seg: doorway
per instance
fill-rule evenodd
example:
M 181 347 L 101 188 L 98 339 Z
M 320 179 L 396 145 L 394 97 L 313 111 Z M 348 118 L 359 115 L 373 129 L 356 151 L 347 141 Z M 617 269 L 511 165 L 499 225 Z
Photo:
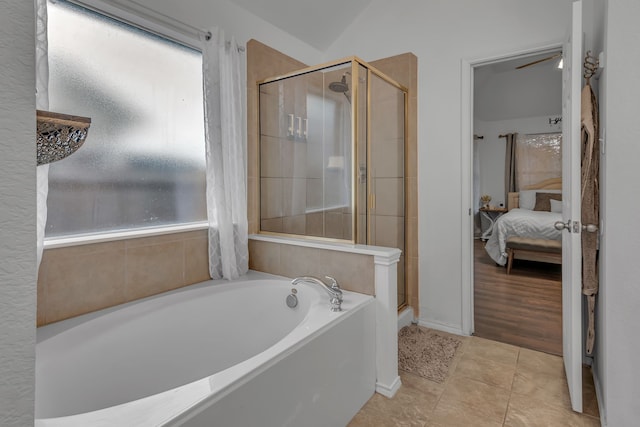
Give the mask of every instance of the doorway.
M 537 229 L 537 217 L 531 219 L 518 217 L 527 214 L 549 217 L 547 227 L 553 228 L 553 224 L 562 214 L 534 211 L 534 206 L 517 206 L 519 190 L 536 193 L 561 192 L 557 190 L 540 189 L 540 183 L 553 176 L 560 184 L 561 170 L 560 142 L 562 111 L 562 69 L 557 67 L 562 56 L 559 46 L 532 52 L 521 53 L 477 64 L 471 67 L 470 83 L 473 87 L 471 128 L 473 132 L 473 140 L 469 163 L 471 183 L 472 240 L 470 262 L 470 278 L 472 282 L 470 332 L 478 336 L 554 354 L 562 354 L 562 278 L 560 265 L 546 262 L 544 257 L 513 261 L 508 275 L 506 266 L 507 238 L 521 234 L 526 243 L 539 242 L 543 239 L 561 239 L 561 233 L 551 236 Z M 511 189 L 504 172 L 510 167 L 506 157 L 507 144 L 517 145 L 519 160 L 516 164 L 520 186 Z M 532 163 L 531 159 L 541 154 L 546 162 L 550 147 L 553 166 Z M 510 227 L 510 220 L 527 221 L 525 232 Z M 500 256 L 484 247 L 490 244 L 499 249 Z M 519 134 L 513 141 L 507 142 L 509 134 Z M 520 209 L 510 212 L 515 207 Z

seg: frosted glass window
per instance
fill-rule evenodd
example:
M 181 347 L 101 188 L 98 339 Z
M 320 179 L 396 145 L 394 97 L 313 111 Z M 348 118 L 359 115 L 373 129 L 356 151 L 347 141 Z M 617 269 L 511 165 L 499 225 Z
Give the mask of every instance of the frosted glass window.
M 201 53 L 192 49 L 66 2 L 57 1 L 48 3 L 50 87 L 50 111 L 90 117 L 92 122 L 86 142 L 74 155 L 50 165 L 47 237 L 93 233 L 190 223 L 206 220 L 205 181 L 205 152 Z

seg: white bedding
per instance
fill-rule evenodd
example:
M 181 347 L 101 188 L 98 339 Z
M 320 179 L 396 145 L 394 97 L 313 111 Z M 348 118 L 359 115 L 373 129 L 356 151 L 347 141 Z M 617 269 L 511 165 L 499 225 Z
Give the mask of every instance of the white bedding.
M 506 247 L 506 241 L 508 237 L 512 236 L 556 240 L 561 240 L 562 236 L 561 231 L 555 229 L 554 222 L 562 220 L 562 213 L 543 211 L 536 211 L 516 208 L 499 217 L 495 222 L 492 233 L 485 246 L 487 252 L 495 262 L 501 265 L 505 265 L 507 260 Z

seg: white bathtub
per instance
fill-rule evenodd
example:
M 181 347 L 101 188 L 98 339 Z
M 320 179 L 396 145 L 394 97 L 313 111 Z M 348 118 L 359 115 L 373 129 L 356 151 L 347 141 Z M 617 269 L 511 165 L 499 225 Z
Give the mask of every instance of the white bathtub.
M 295 309 L 288 308 L 285 299 L 292 287 L 287 279 L 251 271 L 241 282 L 209 281 L 168 293 L 39 328 L 37 332 L 36 363 L 36 426 L 161 426 L 168 425 L 205 426 L 344 426 L 374 392 L 376 384 L 375 361 L 375 310 L 373 297 L 345 291 L 342 313 L 330 312 L 328 295 L 319 287 L 306 284 L 297 285 L 299 304 Z

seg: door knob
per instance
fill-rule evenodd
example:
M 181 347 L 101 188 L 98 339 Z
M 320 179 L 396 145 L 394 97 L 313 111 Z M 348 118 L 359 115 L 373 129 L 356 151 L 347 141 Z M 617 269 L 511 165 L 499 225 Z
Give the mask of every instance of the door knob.
M 598 226 L 594 224 L 585 224 L 587 225 L 582 225 L 582 230 L 585 231 L 592 233 L 594 233 L 598 231 Z
M 571 230 L 571 220 L 568 220 L 567 223 L 565 223 L 561 221 L 556 221 L 554 224 L 555 229 L 561 231 L 565 229 Z

